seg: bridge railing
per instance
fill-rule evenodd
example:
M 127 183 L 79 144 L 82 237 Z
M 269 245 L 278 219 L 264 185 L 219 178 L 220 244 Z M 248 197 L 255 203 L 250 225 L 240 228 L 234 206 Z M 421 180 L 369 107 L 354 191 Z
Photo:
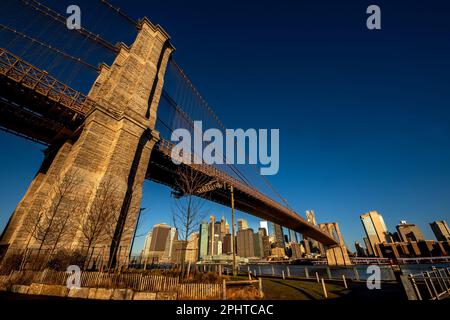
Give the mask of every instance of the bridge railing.
M 450 268 L 440 268 L 440 269 L 433 267 L 431 271 L 426 271 L 419 274 L 410 274 L 407 278 L 409 285 L 413 287 L 413 291 L 408 295 L 410 300 L 439 300 L 444 297 L 450 296 Z
M 10 79 L 42 95 L 46 96 L 50 99 L 68 108 L 78 114 L 83 115 L 87 113 L 92 107 L 94 103 L 85 95 L 73 89 L 51 76 L 45 71 L 43 71 L 24 61 L 20 58 L 0 47 L 0 73 Z

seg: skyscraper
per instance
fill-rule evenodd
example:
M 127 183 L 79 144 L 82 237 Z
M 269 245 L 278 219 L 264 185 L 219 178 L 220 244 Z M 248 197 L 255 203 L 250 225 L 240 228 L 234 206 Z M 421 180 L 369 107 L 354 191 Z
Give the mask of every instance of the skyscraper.
M 295 242 L 291 242 L 291 259 L 293 260 L 297 260 L 302 258 L 303 254 L 303 249 L 301 244 Z
M 356 252 L 358 257 L 366 257 L 367 255 L 365 248 L 362 247 L 359 242 L 355 242 L 355 246 Z
M 297 234 L 294 230 L 289 230 L 289 234 L 290 242 L 298 243 Z
M 222 214 L 221 223 L 221 228 L 220 232 L 221 234 L 221 240 L 223 237 L 227 232 L 226 228 L 227 224 L 225 217 Z
M 210 217 L 209 234 L 209 244 L 208 255 L 214 255 L 214 250 L 215 246 L 214 241 L 216 240 L 215 233 L 215 218 L 212 214 Z
M 421 231 L 418 226 L 414 224 L 409 224 L 405 222 L 407 221 L 401 221 L 399 225 L 396 226 L 397 231 L 399 237 L 402 242 L 415 242 L 425 240 L 425 239 Z
M 254 243 L 253 230 L 251 229 L 244 229 L 242 230 L 238 230 L 237 235 L 237 255 L 243 257 L 253 257 L 255 256 L 254 247 Z
M 207 256 L 209 251 L 208 248 L 209 244 L 208 241 L 209 227 L 207 222 L 203 221 L 200 225 L 199 234 L 199 251 L 198 249 L 199 256 L 199 260 L 201 260 L 206 256 Z
M 143 250 L 142 254 L 144 257 L 148 257 L 149 256 L 151 240 L 152 238 L 152 231 L 150 231 L 146 236 Z
M 155 262 L 162 261 L 163 257 L 167 258 L 168 254 L 167 249 L 168 240 L 174 240 L 171 237 L 172 234 L 170 225 L 165 224 L 158 224 L 153 227 L 151 232 L 151 236 L 148 236 L 149 245 L 147 244 L 148 249 L 146 255 L 147 257 L 151 259 Z
M 228 233 L 224 235 L 222 243 L 222 253 L 225 254 L 230 254 L 232 253 L 232 249 L 231 234 Z
M 274 242 L 274 247 L 281 248 L 285 249 L 285 240 L 282 227 L 280 225 L 273 223 Z
M 367 236 L 368 242 L 370 246 L 371 250 L 376 256 L 380 256 L 380 252 L 377 248 L 377 244 L 383 243 L 387 243 L 389 238 L 388 237 L 388 232 L 383 217 L 376 211 L 370 211 L 369 213 L 363 214 L 360 217 L 362 223 Z
M 365 237 L 363 238 L 364 242 L 364 243 L 366 247 L 368 257 L 369 256 L 374 256 L 374 253 L 371 245 L 370 242 L 367 237 Z
M 266 228 L 259 228 L 258 233 L 260 234 L 262 242 L 262 249 L 261 256 L 265 258 L 265 257 L 269 257 L 271 254 L 271 246 L 268 234 Z
M 254 256 L 257 257 L 262 257 L 264 256 L 263 237 L 262 233 L 260 233 L 259 231 L 253 234 L 254 248 Z
M 260 221 L 260 228 L 264 228 L 266 231 L 266 235 L 269 235 L 268 221 Z
M 194 263 L 198 261 L 199 242 L 199 233 L 193 233 L 190 237 L 187 244 L 185 261 L 189 263 Z
M 239 219 L 237 220 L 238 226 L 238 230 L 243 230 L 248 229 L 248 224 L 246 220 L 244 219 Z
M 174 241 L 178 240 L 178 233 L 176 228 L 175 227 L 171 227 L 167 238 L 164 253 L 162 258 L 162 262 L 169 262 L 171 261 L 172 251 L 173 246 L 172 246 Z
M 450 231 L 446 221 L 435 221 L 431 223 L 430 224 L 431 228 L 435 236 L 438 241 L 450 241 Z

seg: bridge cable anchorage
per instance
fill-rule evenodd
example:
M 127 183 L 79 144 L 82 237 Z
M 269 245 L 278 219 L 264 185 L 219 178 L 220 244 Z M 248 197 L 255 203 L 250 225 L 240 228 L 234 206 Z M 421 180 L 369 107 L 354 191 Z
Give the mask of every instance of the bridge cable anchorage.
M 175 110 L 175 112 L 179 113 L 186 121 L 191 128 L 195 130 L 195 127 L 193 123 L 193 121 L 189 115 L 183 110 L 178 105 L 170 96 L 167 92 L 163 89 L 162 95 L 167 101 Z M 227 164 L 230 169 L 247 184 L 250 186 L 253 186 L 250 182 L 245 176 L 239 169 L 232 165 L 231 166 Z M 173 134 L 173 129 L 168 128 Z M 222 153 L 222 157 L 226 160 L 224 155 Z
M 24 0 L 20 0 L 25 4 L 30 6 L 37 11 L 43 15 L 47 16 L 62 24 L 66 25 L 66 19 L 62 15 L 50 8 L 35 0 L 29 0 L 31 1 Z M 116 53 L 120 50 L 117 47 L 101 37 L 98 33 L 97 35 L 88 30 L 84 28 L 78 29 L 72 30 L 91 40 L 97 43 L 107 49 L 115 53 Z
M 171 61 L 174 66 L 180 74 L 191 87 L 193 91 L 198 97 L 202 103 L 201 105 L 210 113 L 213 118 L 219 125 L 224 131 L 226 128 L 204 98 L 200 94 L 194 85 L 174 59 L 171 59 Z M 254 164 L 250 166 L 252 166 L 257 173 L 258 176 L 262 177 L 264 182 L 282 201 L 286 206 L 289 209 L 295 213 L 295 211 L 291 207 L 285 198 L 281 196 L 281 195 L 276 189 L 268 180 L 266 177 L 260 175 L 258 171 L 259 168 Z
M 48 44 L 42 42 L 36 39 L 26 35 L 16 30 L 10 28 L 2 24 L 0 24 L 0 28 L 19 36 L 27 40 L 37 44 L 65 57 L 74 61 L 77 63 L 81 64 L 98 72 L 98 68 L 87 62 L 78 57 L 75 57 L 60 50 Z
M 137 24 L 139 23 L 124 12 L 119 8 L 114 6 L 107 1 L 105 0 L 100 0 L 100 1 L 113 11 L 115 12 L 120 16 L 124 18 L 129 22 L 135 26 L 139 25 Z

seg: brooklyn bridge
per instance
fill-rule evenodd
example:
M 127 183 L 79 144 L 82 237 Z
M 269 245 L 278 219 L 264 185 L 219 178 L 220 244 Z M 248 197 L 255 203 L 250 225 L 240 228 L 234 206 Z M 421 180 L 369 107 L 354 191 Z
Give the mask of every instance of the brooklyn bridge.
M 80 29 L 69 30 L 66 25 L 66 16 L 63 7 L 33 0 L 3 0 L 1 4 L 0 45 L 0 127 L 5 131 L 46 146 L 45 159 L 26 193 L 14 211 L 2 236 L 0 244 L 3 251 L 22 249 L 30 243 L 30 230 L 24 227 L 26 217 L 57 200 L 51 192 L 55 180 L 76 172 L 82 181 L 77 188 L 83 198 L 81 202 L 89 207 L 98 194 L 100 185 L 107 179 L 112 179 L 120 186 L 117 193 L 122 201 L 112 244 L 108 258 L 114 262 L 125 260 L 128 256 L 142 198 L 142 187 L 146 179 L 177 189 L 176 181 L 180 166 L 189 166 L 206 180 L 204 191 L 196 195 L 229 207 L 233 204 L 236 209 L 286 227 L 330 247 L 338 244 L 332 235 L 307 221 L 296 213 L 254 165 L 175 165 L 171 159 L 172 144 L 170 140 L 171 133 L 178 128 L 194 130 L 193 121 L 202 120 L 204 126 L 225 131 L 226 127 L 175 60 L 175 47 L 167 32 L 146 18 L 136 21 L 104 0 L 97 3 L 98 15 L 117 22 L 115 32 L 94 30 L 96 24 L 82 23 Z M 68 245 L 74 247 L 81 241 L 77 234 Z M 70 199 L 59 207 L 61 211 L 70 209 Z M 129 249 L 120 252 L 120 247 Z

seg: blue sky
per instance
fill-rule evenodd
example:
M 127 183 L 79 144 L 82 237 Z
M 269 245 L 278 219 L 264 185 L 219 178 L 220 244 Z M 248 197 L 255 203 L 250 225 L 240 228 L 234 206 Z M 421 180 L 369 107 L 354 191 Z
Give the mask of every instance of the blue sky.
M 450 219 L 450 59 L 450 6 L 447 1 L 344 1 L 244 1 L 147 1 L 110 1 L 121 7 L 132 17 L 148 16 L 153 22 L 161 24 L 171 36 L 176 49 L 175 58 L 226 125 L 231 128 L 280 128 L 280 172 L 269 180 L 299 213 L 313 208 L 319 222 L 338 221 L 347 243 L 351 246 L 363 236 L 359 215 L 370 210 L 379 210 L 392 232 L 400 219 L 418 224 L 427 237 L 434 239 L 428 224 L 431 220 Z M 27 188 L 42 159 L 41 146 L 1 132 L 0 141 L 0 230 L 5 225 L 9 216 Z M 153 224 L 163 222 L 171 223 L 169 189 L 147 181 L 144 186 L 143 207 L 147 208 L 137 235 L 147 231 Z M 365 26 L 367 5 L 378 3 L 382 11 L 382 31 L 368 31 Z M 211 213 L 216 215 L 229 214 L 230 209 L 210 204 Z M 258 219 L 242 214 L 256 228 Z

